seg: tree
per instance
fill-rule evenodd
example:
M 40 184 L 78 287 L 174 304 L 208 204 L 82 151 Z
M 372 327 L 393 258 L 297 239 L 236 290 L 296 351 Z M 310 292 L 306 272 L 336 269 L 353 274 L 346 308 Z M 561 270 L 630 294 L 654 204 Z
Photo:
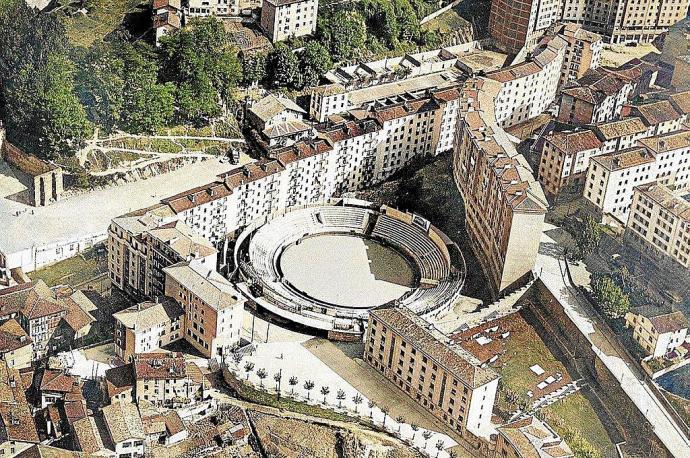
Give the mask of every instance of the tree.
M 279 43 L 268 57 L 270 73 L 269 75 L 270 83 L 276 87 L 296 87 L 299 83 L 299 61 L 297 57 L 290 48 L 288 48 L 285 44 Z
M 235 365 L 239 367 L 239 363 L 242 361 L 243 357 L 244 356 L 240 353 L 233 353 L 232 356 L 233 361 L 235 364 Z
M 323 396 L 324 396 L 324 400 L 323 403 L 327 405 L 326 398 L 330 391 L 330 388 L 327 386 L 322 386 L 320 391 Z
M 346 397 L 344 390 L 340 389 L 337 391 L 336 398 L 338 401 L 338 408 L 341 408 L 342 406 L 342 401 L 347 398 Z
M 236 50 L 229 46 L 229 38 L 221 22 L 213 16 L 195 21 L 191 26 L 184 28 L 177 33 L 166 36 L 161 41 L 161 51 L 163 62 L 161 74 L 164 81 L 173 83 L 176 87 L 178 115 L 182 121 L 200 125 L 221 115 L 223 107 L 232 101 L 234 88 L 242 76 L 242 66 L 238 60 Z
M 254 363 L 247 361 L 244 366 L 244 370 L 246 373 L 247 380 L 249 380 L 249 376 L 252 371 L 253 371 L 255 366 Z
M 435 447 L 437 450 L 437 458 L 440 454 L 440 453 L 444 446 L 444 441 L 442 440 L 438 440 L 435 445 Z
M 125 83 L 125 64 L 115 45 L 108 43 L 95 43 L 79 61 L 78 70 L 76 75 L 77 89 L 80 99 L 85 108 L 90 121 L 100 126 L 106 133 L 110 133 L 118 127 L 120 120 L 124 102 L 123 95 Z
M 274 374 L 273 378 L 276 383 L 276 389 L 279 395 L 280 393 L 280 384 L 282 377 L 282 373 L 280 372 L 278 372 Z
M 298 383 L 298 378 L 295 376 L 291 376 L 288 381 L 288 382 L 291 387 L 291 394 L 294 394 L 294 388 Z
M 354 58 L 364 47 L 367 37 L 367 31 L 365 21 L 361 13 L 355 11 L 341 10 L 333 15 L 326 25 L 322 25 L 322 33 L 325 43 L 328 43 L 332 58 L 336 61 Z
M 363 397 L 358 393 L 353 396 L 352 400 L 355 405 L 355 413 L 357 413 L 359 404 L 361 404 L 363 401 Z
M 332 68 L 333 64 L 331 57 L 326 47 L 316 41 L 310 41 L 299 54 L 299 65 L 301 78 L 301 82 L 300 86 L 307 87 L 316 86 L 319 82 L 322 76 Z
M 418 41 L 420 37 L 420 32 L 419 19 L 414 9 L 408 0 L 392 0 L 392 4 L 396 17 L 399 33 L 399 40 L 406 42 L 413 40 Z
M 383 415 L 383 420 L 382 425 L 385 426 L 386 421 L 389 410 L 387 407 L 382 407 L 381 410 L 384 416 Z
M 606 275 L 595 279 L 592 283 L 592 289 L 597 302 L 605 315 L 610 319 L 614 319 L 622 317 L 629 311 L 630 303 L 628 296 L 622 290 L 613 280 L 610 276 Z
M 395 420 L 398 424 L 398 432 L 400 432 L 402 425 L 402 424 L 404 421 L 404 417 L 400 416 L 397 416 L 395 419 Z
M 92 134 L 92 125 L 87 119 L 85 110 L 77 98 L 74 82 L 74 64 L 63 55 L 54 54 L 49 57 L 42 79 L 37 96 L 40 106 L 37 111 L 38 117 L 35 127 L 38 138 L 38 148 L 46 157 L 60 157 L 71 156 L 77 148 L 81 147 L 85 138 Z
M 256 374 L 257 376 L 260 380 L 260 387 L 263 387 L 263 381 L 268 375 L 266 370 L 262 368 L 261 368 L 257 370 Z
M 314 382 L 310 380 L 306 380 L 304 384 L 304 388 L 307 392 L 307 397 L 309 401 L 310 398 L 310 392 L 315 386 Z
M 265 79 L 267 75 L 267 53 L 256 53 L 249 56 L 244 56 L 242 63 L 242 81 L 247 86 L 259 83 Z
M 594 252 L 598 246 L 601 236 L 601 229 L 599 225 L 589 214 L 582 223 L 578 225 L 578 229 L 575 235 L 575 240 L 580 253 L 583 258 Z
M 431 431 L 427 430 L 425 430 L 422 434 L 423 439 L 424 437 L 425 443 L 424 448 L 426 449 L 428 441 L 432 436 L 433 434 Z
M 373 401 L 369 400 L 367 405 L 370 410 L 369 412 L 370 416 L 370 418 L 373 418 L 373 410 L 375 405 Z
M 169 122 L 174 114 L 175 88 L 172 83 L 158 84 L 158 66 L 153 55 L 153 50 L 144 45 L 134 46 L 127 44 L 122 47 L 121 53 L 126 67 L 123 97 L 123 108 L 121 118 L 123 128 L 132 133 L 154 132 Z
M 414 441 L 417 432 L 419 428 L 416 424 L 412 423 L 410 426 L 413 432 L 413 434 L 411 438 L 412 441 Z
M 371 31 L 383 41 L 389 49 L 394 49 L 398 44 L 398 38 L 400 31 L 395 12 L 390 0 L 361 0 L 359 7 L 366 22 L 367 29 Z

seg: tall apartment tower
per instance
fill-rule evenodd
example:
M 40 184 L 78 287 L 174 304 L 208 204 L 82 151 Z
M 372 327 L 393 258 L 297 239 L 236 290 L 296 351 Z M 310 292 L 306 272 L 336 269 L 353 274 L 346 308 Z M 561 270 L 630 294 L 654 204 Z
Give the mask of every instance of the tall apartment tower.
M 631 42 L 648 43 L 686 16 L 690 0 L 497 0 L 492 0 L 489 27 L 489 31 L 497 46 L 504 51 L 516 54 L 523 46 L 532 47 L 538 38 L 547 27 L 555 22 L 575 23 L 590 31 L 601 34 L 605 42 L 617 44 Z
M 548 27 L 560 19 L 562 8 L 562 0 L 492 0 L 489 22 L 489 31 L 497 47 L 503 51 L 512 54 L 516 54 L 526 45 L 530 48 L 535 46 L 539 38 Z

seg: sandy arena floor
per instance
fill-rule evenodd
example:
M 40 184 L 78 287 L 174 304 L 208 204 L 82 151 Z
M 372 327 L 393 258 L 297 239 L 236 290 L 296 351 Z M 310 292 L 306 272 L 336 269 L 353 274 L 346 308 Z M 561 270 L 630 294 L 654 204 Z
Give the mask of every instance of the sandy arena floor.
M 413 270 L 403 256 L 394 249 L 384 246 L 374 241 L 352 236 L 340 235 L 321 235 L 304 239 L 298 244 L 288 247 L 280 257 L 280 267 L 286 279 L 297 289 L 309 296 L 318 300 L 341 306 L 355 308 L 368 308 L 380 305 L 398 298 L 411 289 L 414 276 Z

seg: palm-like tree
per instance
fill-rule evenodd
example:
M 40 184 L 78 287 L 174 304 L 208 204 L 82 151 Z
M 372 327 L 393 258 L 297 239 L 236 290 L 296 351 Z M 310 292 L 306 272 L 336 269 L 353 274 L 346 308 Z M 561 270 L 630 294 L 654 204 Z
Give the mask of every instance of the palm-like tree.
M 373 418 L 373 409 L 375 405 L 373 401 L 369 400 L 371 401 L 368 401 L 368 406 L 370 410 L 370 418 Z
M 279 394 L 280 390 L 280 384 L 282 377 L 282 373 L 280 372 L 276 372 L 278 373 L 274 374 L 273 378 L 276 383 L 276 389 L 278 392 Z
M 428 440 L 432 437 L 433 433 L 430 431 L 427 430 L 422 433 L 422 437 L 425 439 L 425 443 L 424 448 L 426 449 L 428 442 Z
M 413 432 L 413 434 L 411 439 L 413 442 L 416 436 L 416 432 L 417 432 L 419 428 L 416 424 L 413 423 L 410 425 Z
M 295 376 L 291 376 L 288 382 L 291 387 L 291 394 L 294 394 L 294 388 L 298 383 L 298 378 Z
M 384 408 L 381 408 L 382 413 L 384 414 L 383 421 L 382 425 L 385 426 L 386 421 L 389 410 L 387 407 L 382 407 Z
M 357 394 L 353 396 L 352 400 L 355 405 L 355 413 L 357 413 L 358 409 L 358 405 L 362 403 L 363 401 L 363 400 L 362 396 L 358 393 Z
M 323 403 L 325 404 L 327 403 L 326 400 L 327 395 L 330 393 L 330 388 L 327 386 L 322 386 L 320 391 L 323 396 L 324 396 L 324 400 Z
M 404 418 L 401 416 L 397 416 L 395 419 L 395 420 L 398 424 L 398 433 L 400 433 L 402 424 L 404 422 Z
M 255 366 L 254 363 L 247 361 L 244 366 L 244 370 L 246 373 L 247 381 L 249 378 L 249 376 L 252 371 L 253 371 Z
M 340 389 L 337 391 L 336 398 L 338 401 L 338 408 L 341 408 L 342 406 L 342 401 L 347 398 L 346 397 L 344 390 Z
M 261 368 L 257 370 L 256 374 L 259 379 L 260 379 L 260 387 L 263 387 L 263 381 L 268 375 L 267 371 L 263 368 Z
M 239 363 L 240 363 L 243 357 L 243 355 L 239 353 L 233 353 L 232 356 L 233 362 L 234 360 L 235 365 L 239 367 Z
M 308 397 L 308 401 L 310 398 L 310 392 L 315 386 L 314 382 L 310 380 L 306 380 L 304 384 L 304 388 L 307 392 Z
M 444 441 L 442 440 L 438 440 L 435 445 L 436 450 L 437 448 L 437 453 L 436 457 L 438 458 L 439 454 L 440 456 L 440 451 L 443 449 L 444 445 Z

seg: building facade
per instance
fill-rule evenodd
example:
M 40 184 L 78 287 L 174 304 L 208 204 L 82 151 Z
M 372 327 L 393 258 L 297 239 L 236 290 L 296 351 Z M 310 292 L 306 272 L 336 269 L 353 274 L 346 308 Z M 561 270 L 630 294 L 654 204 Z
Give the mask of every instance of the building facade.
M 365 343 L 364 360 L 414 400 L 450 427 L 462 434 L 468 431 L 477 437 L 487 437 L 491 428 L 490 423 L 499 377 L 493 370 L 481 367 L 478 361 L 467 352 L 449 343 L 446 337 L 432 326 L 405 307 L 384 307 L 371 310 L 369 318 Z
M 664 356 L 686 342 L 688 330 L 688 321 L 681 311 L 676 311 L 671 313 L 651 314 L 628 312 L 625 317 L 626 327 L 633 328 L 633 337 L 645 351 L 649 355 L 655 358 Z
M 314 34 L 316 28 L 318 5 L 318 0 L 264 0 L 261 9 L 261 28 L 265 31 L 272 42 L 278 42 L 291 38 Z
M 682 269 L 690 269 L 690 190 L 684 187 L 674 191 L 660 183 L 651 183 L 636 187 L 627 224 L 625 236 L 626 242 L 631 243 L 654 259 L 662 261 L 669 261 Z
M 207 358 L 222 358 L 239 345 L 242 328 L 244 297 L 233 287 L 229 281 L 213 270 L 201 271 L 186 264 L 179 264 L 165 268 L 166 280 L 166 295 L 179 303 L 185 311 L 184 329 L 185 339 Z
M 453 165 L 455 181 L 465 202 L 466 216 L 465 222 L 472 248 L 488 278 L 488 282 L 494 295 L 518 286 L 530 275 L 536 259 L 539 241 L 535 234 L 540 235 L 548 203 L 542 189 L 523 156 L 518 153 L 492 115 L 492 102 L 498 89 L 491 79 L 473 79 L 466 82 L 464 89 L 463 116 L 459 117 Z

